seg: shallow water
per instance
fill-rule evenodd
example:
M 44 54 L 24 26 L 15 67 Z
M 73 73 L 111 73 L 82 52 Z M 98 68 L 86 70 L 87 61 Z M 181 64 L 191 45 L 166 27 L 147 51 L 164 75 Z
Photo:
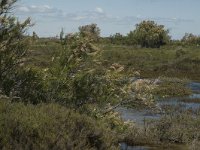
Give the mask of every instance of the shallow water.
M 191 99 L 200 99 L 200 94 L 193 94 L 188 97 Z
M 200 83 L 198 82 L 192 82 L 187 85 L 191 90 L 192 90 L 193 94 L 189 96 L 181 97 L 174 97 L 166 98 L 158 100 L 158 107 L 159 105 L 161 109 L 163 105 L 180 106 L 181 106 L 186 109 L 190 109 L 195 110 L 200 108 L 200 103 L 198 103 L 192 102 L 193 99 L 200 99 Z M 123 120 L 128 121 L 133 121 L 137 123 L 138 125 L 142 125 L 143 126 L 145 122 L 144 120 L 149 119 L 159 119 L 162 115 L 151 110 L 144 109 L 142 110 L 129 109 L 121 107 L 116 109 L 121 115 Z M 164 147 L 166 148 L 161 147 L 143 146 L 130 146 L 125 143 L 121 143 L 121 150 L 167 150 L 171 149 L 176 150 L 187 150 L 187 148 L 185 146 L 181 145 L 174 145 L 174 147 L 170 148 Z M 187 99 L 187 101 L 182 101 L 183 99 Z
M 121 143 L 120 150 L 188 150 L 188 147 L 184 145 L 172 144 L 174 145 L 169 145 L 165 144 L 167 145 L 153 146 L 128 146 L 127 144 L 123 143 Z
M 192 96 L 184 97 L 166 98 L 159 101 L 158 104 L 161 108 L 163 105 L 181 106 L 184 106 L 185 109 L 189 109 L 196 110 L 200 108 L 200 103 L 198 103 L 192 102 L 192 99 L 199 98 L 199 94 L 198 96 L 196 95 L 190 95 Z M 188 100 L 185 102 L 181 100 L 183 100 L 186 99 Z M 190 101 L 191 99 L 191 103 Z
M 200 83 L 194 82 L 192 82 L 187 85 L 189 86 L 194 93 L 193 95 L 182 97 L 173 97 L 165 98 L 158 100 L 158 105 L 161 109 L 163 105 L 180 106 L 184 107 L 184 109 L 189 109 L 196 110 L 200 108 L 200 103 L 198 103 L 192 102 L 193 99 L 199 99 L 200 97 Z M 160 113 L 153 112 L 152 110 L 142 109 L 144 110 L 127 109 L 129 108 L 119 107 L 121 108 L 116 108 L 116 112 L 117 110 L 121 115 L 123 119 L 123 120 L 128 121 L 128 120 L 133 121 L 140 125 L 143 125 L 145 119 L 158 119 L 162 116 L 161 115 Z M 188 100 L 185 102 L 181 100 L 186 99 Z M 190 100 L 192 101 L 190 103 L 189 99 Z
M 120 150 L 150 150 L 150 147 L 144 146 L 129 146 L 125 143 L 121 143 L 120 148 Z
M 118 107 L 120 108 L 116 108 L 116 111 L 120 113 L 123 120 L 126 121 L 131 121 L 135 122 L 140 125 L 144 125 L 144 120 L 147 119 L 159 119 L 161 115 L 154 112 L 150 110 L 138 110 L 130 109 L 122 107 Z
M 187 85 L 187 87 L 189 87 L 192 91 L 194 93 L 188 96 L 180 97 L 172 97 L 161 99 L 160 100 L 158 103 L 160 106 L 165 105 L 174 105 L 172 106 L 178 105 L 183 106 L 187 109 L 190 109 L 195 110 L 200 108 L 200 103 L 193 102 L 192 100 L 195 99 L 200 99 L 200 83 L 198 82 L 192 82 Z M 185 100 L 184 99 L 188 101 L 183 101 L 181 100 Z
M 194 93 L 199 93 L 200 95 L 200 82 L 192 82 L 187 85 Z

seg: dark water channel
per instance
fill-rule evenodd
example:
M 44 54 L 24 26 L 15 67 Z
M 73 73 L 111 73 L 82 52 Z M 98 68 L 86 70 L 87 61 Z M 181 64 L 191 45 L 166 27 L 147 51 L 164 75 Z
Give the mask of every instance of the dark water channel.
M 200 108 L 200 82 L 192 82 L 187 85 L 192 91 L 192 94 L 188 96 L 180 97 L 174 97 L 158 99 L 157 105 L 161 108 L 164 106 L 180 106 L 186 109 L 196 110 Z M 124 120 L 127 121 L 131 121 L 135 122 L 139 125 L 143 126 L 144 124 L 144 120 L 147 119 L 158 119 L 162 116 L 161 113 L 154 112 L 151 110 L 138 110 L 125 108 L 121 107 L 116 109 L 121 115 Z M 121 150 L 161 150 L 161 148 L 152 147 L 144 146 L 129 146 L 124 143 L 121 143 Z M 199 101 L 195 101 L 197 98 Z M 182 148 L 179 148 L 176 150 L 180 149 L 184 149 Z
M 166 145 L 162 147 L 163 146 L 128 146 L 127 144 L 123 143 L 121 143 L 121 150 L 188 150 L 188 148 L 186 146 L 182 145 L 170 145 L 169 147 Z

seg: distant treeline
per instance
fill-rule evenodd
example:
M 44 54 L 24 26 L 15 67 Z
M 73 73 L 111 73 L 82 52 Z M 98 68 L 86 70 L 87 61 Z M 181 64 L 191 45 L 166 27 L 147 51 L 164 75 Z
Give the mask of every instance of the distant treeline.
M 101 42 L 104 43 L 118 45 L 126 45 L 131 46 L 146 47 L 148 48 L 149 46 L 143 46 L 133 39 L 128 35 L 125 35 L 125 36 L 119 33 L 115 33 L 117 34 L 112 35 L 109 37 L 103 37 L 101 38 Z M 199 46 L 200 44 L 200 36 L 197 36 L 190 33 L 191 34 L 187 33 L 186 33 L 184 37 L 180 40 L 173 40 L 171 39 L 167 42 L 163 44 L 162 45 L 170 44 L 183 45 L 195 45 Z M 154 46 L 150 46 L 151 48 L 160 47 L 161 45 L 156 45 Z
M 91 36 L 96 42 L 100 42 L 106 44 L 129 45 L 134 45 L 142 47 L 151 48 L 158 48 L 163 45 L 170 44 L 192 45 L 199 45 L 200 43 L 200 36 L 195 35 L 191 33 L 187 33 L 179 40 L 172 40 L 172 39 L 169 34 L 169 30 L 165 29 L 165 25 L 160 25 L 153 21 L 147 20 L 145 20 L 138 24 L 136 24 L 135 30 L 131 31 L 126 35 L 122 35 L 121 33 L 117 33 L 108 37 L 101 37 L 100 34 L 100 28 L 96 25 L 98 24 L 91 24 L 79 27 L 79 32 L 84 36 Z M 60 33 L 60 36 L 58 36 L 54 39 L 59 39 L 59 37 L 61 41 L 66 43 L 66 40 L 72 35 L 74 35 L 72 33 L 65 35 L 63 28 Z M 37 39 L 38 38 L 37 34 L 33 31 L 33 39 Z

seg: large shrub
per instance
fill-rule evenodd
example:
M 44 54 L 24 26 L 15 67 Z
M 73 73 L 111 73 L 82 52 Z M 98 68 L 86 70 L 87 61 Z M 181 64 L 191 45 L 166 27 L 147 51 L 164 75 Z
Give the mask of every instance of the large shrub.
M 23 61 L 23 57 L 25 56 L 27 48 L 26 45 L 27 45 L 27 41 L 25 40 L 24 33 L 26 30 L 28 25 L 30 25 L 30 19 L 27 19 L 25 22 L 21 23 L 17 21 L 15 17 L 10 16 L 9 17 L 7 13 L 12 7 L 12 5 L 17 1 L 11 0 L 12 1 L 6 0 L 2 0 L 4 1 L 0 1 L 0 85 L 4 80 L 4 79 L 10 75 L 11 74 L 15 73 L 16 70 Z
M 157 24 L 153 21 L 142 21 L 142 22 L 136 25 L 136 29 L 135 30 L 130 32 L 128 36 L 130 38 L 137 44 L 142 46 L 143 47 L 150 47 L 155 48 L 165 44 L 168 43 L 168 42 L 170 38 L 168 34 L 169 32 L 167 29 L 166 31 L 163 25 L 159 25 Z
M 29 41 L 25 34 L 26 31 L 31 24 L 29 18 L 23 22 L 19 22 L 16 18 L 9 13 L 16 1 L 17 0 L 2 0 L 0 3 L 0 91 L 5 95 L 25 101 L 33 103 L 36 103 L 44 99 L 42 88 L 43 88 L 42 81 L 37 72 L 30 69 L 26 69 L 24 66 L 25 58 L 29 43 Z
M 119 33 L 117 33 L 115 34 L 110 36 L 109 38 L 111 43 L 114 44 L 127 44 L 126 41 L 126 37 Z
M 88 24 L 90 25 L 81 26 L 79 27 L 79 31 L 82 35 L 83 36 L 88 37 L 88 36 L 92 38 L 93 40 L 98 41 L 100 37 L 100 28 L 96 25 L 98 24 Z
M 183 42 L 185 44 L 200 44 L 200 36 L 193 35 L 192 33 L 186 33 L 181 40 L 181 42 Z
M 85 115 L 80 115 L 80 114 L 59 105 L 55 104 L 41 104 L 36 106 L 30 105 L 25 105 L 21 103 L 10 103 L 7 99 L 6 101 L 1 99 L 0 102 L 0 149 L 35 149 L 46 150 L 53 149 L 51 150 L 60 149 L 97 149 L 101 150 L 108 149 L 117 149 L 118 145 L 116 136 L 114 132 L 109 129 L 106 125 L 100 123 Z
M 93 103 L 104 104 L 111 100 L 115 97 L 114 95 L 113 84 L 111 80 L 107 78 L 108 73 L 106 68 L 102 67 L 101 62 L 97 61 L 100 51 L 94 44 L 92 38 L 86 37 L 79 33 L 74 34 L 66 36 L 67 47 L 60 51 L 58 55 L 54 60 L 54 66 L 50 70 L 48 76 L 49 84 L 49 89 L 51 94 L 50 98 L 58 102 L 58 101 L 66 104 L 72 106 L 76 106 L 74 107 L 80 106 L 84 104 Z

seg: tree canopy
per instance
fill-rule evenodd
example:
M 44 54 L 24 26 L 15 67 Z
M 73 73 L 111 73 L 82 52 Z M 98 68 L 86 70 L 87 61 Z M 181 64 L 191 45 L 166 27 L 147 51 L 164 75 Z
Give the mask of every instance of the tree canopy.
M 130 38 L 134 41 L 137 43 L 135 44 L 141 45 L 143 47 L 153 47 L 151 48 L 159 47 L 169 42 L 170 38 L 169 34 L 168 36 L 169 31 L 164 28 L 164 25 L 159 25 L 153 21 L 142 21 L 141 23 L 137 24 L 136 23 L 136 28 L 135 30 L 130 32 L 128 36 Z
M 93 40 L 98 41 L 100 37 L 100 28 L 96 25 L 98 24 L 88 24 L 90 25 L 80 26 L 79 28 L 79 32 L 84 36 L 88 36 L 92 38 Z
M 23 22 L 19 22 L 14 16 L 10 15 L 9 11 L 12 9 L 16 1 L 17 0 L 1 0 L 0 3 L 0 88 L 1 94 L 14 98 L 21 99 L 27 101 L 31 100 L 34 103 L 38 103 L 35 101 L 45 98 L 40 95 L 42 92 L 42 88 L 41 81 L 35 72 L 29 68 L 25 68 L 24 65 L 25 58 L 28 48 L 29 40 L 25 34 L 28 28 L 31 24 L 30 17 Z
M 195 35 L 191 33 L 185 33 L 185 34 L 181 40 L 183 43 L 188 44 L 200 44 L 200 36 Z

